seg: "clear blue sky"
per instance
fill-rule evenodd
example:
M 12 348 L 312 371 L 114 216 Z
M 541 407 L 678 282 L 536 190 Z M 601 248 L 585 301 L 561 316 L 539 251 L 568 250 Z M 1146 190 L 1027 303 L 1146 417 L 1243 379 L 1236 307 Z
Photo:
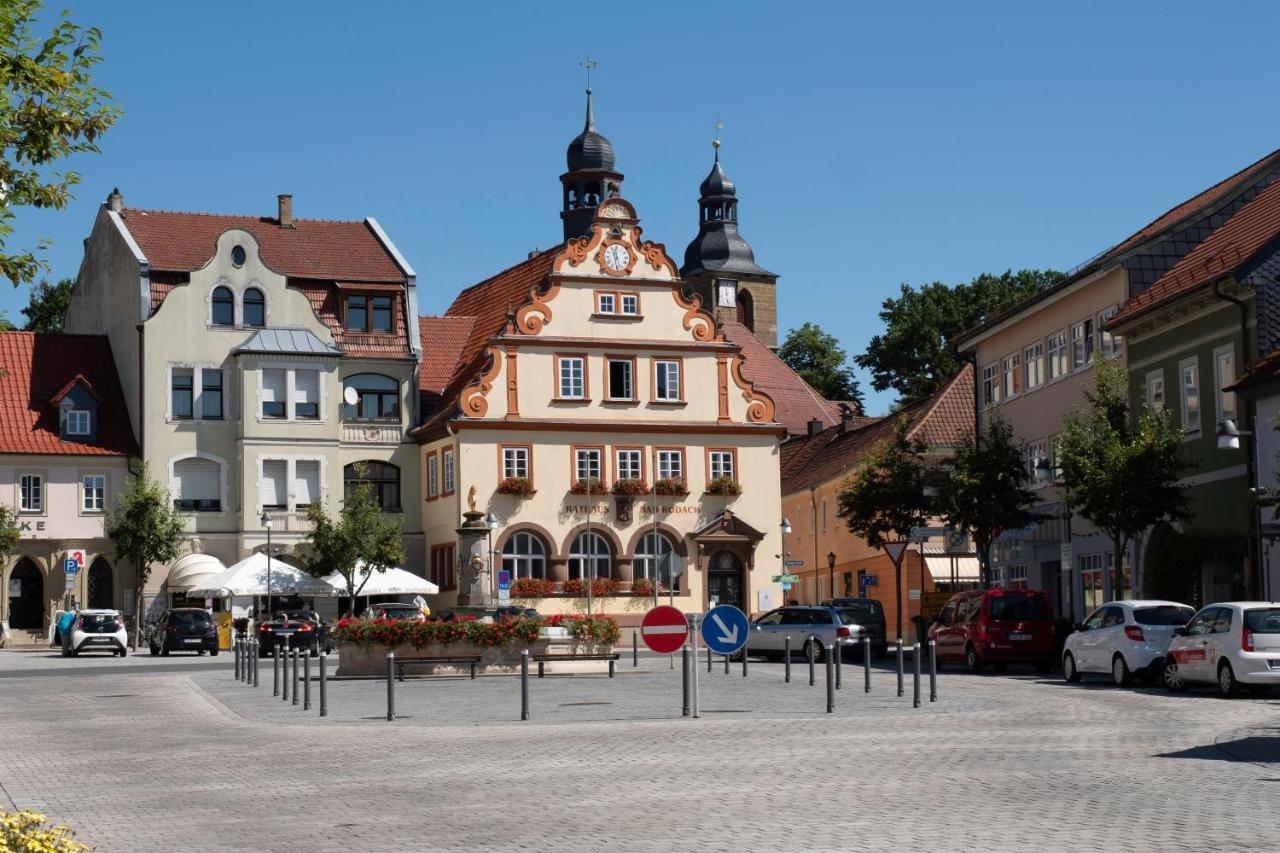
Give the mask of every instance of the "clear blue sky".
M 780 327 L 818 321 L 855 354 L 878 329 L 878 304 L 902 282 L 958 281 L 1011 267 L 1071 267 L 1223 176 L 1280 146 L 1280 67 L 1264 35 L 1280 29 L 1280 5 L 1269 3 L 939 3 L 818 4 L 733 2 L 616 4 L 544 3 L 223 2 L 215 3 L 70 2 L 74 20 L 104 29 L 104 59 L 97 76 L 126 112 L 97 155 L 75 162 L 85 181 L 67 212 L 22 212 L 10 246 L 48 235 L 53 276 L 73 276 L 97 206 L 116 184 L 130 206 L 271 215 L 277 192 L 293 192 L 298 217 L 377 218 L 417 270 L 423 312 L 442 312 L 458 290 L 556 242 L 565 146 L 582 126 L 584 53 L 600 60 L 594 82 L 598 128 L 615 144 L 626 196 L 637 205 L 647 233 L 679 260 L 696 229 L 696 188 L 710 167 L 713 120 L 723 116 L 723 162 L 739 189 L 741 226 L 762 265 L 780 274 Z M 4 290 L 0 303 L 16 321 L 28 295 Z M 870 411 L 884 411 L 892 396 L 869 394 Z

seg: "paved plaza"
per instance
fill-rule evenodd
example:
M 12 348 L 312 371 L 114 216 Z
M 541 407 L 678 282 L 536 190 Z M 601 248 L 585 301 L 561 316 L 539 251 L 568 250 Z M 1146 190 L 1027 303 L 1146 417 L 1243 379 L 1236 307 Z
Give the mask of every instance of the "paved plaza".
M 1153 850 L 1271 850 L 1280 838 L 1280 716 L 1279 701 L 1064 685 L 1057 676 L 941 674 L 938 703 L 912 709 L 910 677 L 900 700 L 891 671 L 875 669 L 871 694 L 863 693 L 861 667 L 846 665 L 835 713 L 826 714 L 823 670 L 810 688 L 806 665 L 796 662 L 788 686 L 781 664 L 752 661 L 749 676 L 701 667 L 701 720 L 681 718 L 680 674 L 664 659 L 642 656 L 636 669 L 626 655 L 616 677 L 570 676 L 531 680 L 532 720 L 520 723 L 519 681 L 510 677 L 411 680 L 397 686 L 398 720 L 387 723 L 385 681 L 331 681 L 329 717 L 318 718 L 318 689 L 310 713 L 272 696 L 269 666 L 257 690 L 234 681 L 230 656 L 65 660 L 42 653 L 0 652 L 0 719 L 4 720 L 0 767 L 2 808 L 33 807 L 75 827 L 99 851 L 246 850 L 262 851 L 519 850 Z

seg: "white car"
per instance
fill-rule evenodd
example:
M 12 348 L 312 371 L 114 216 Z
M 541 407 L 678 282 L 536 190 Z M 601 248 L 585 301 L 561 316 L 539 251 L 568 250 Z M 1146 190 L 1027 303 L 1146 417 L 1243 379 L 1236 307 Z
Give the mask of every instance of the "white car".
M 1115 685 L 1129 685 L 1135 674 L 1152 681 L 1162 673 L 1167 650 L 1178 629 L 1185 625 L 1196 614 L 1192 607 L 1176 602 L 1156 600 L 1126 600 L 1105 603 L 1094 611 L 1065 641 L 1062 659 L 1062 671 L 1067 681 L 1077 683 L 1087 674 L 1108 674 Z
M 62 652 L 64 656 L 76 656 L 82 652 L 95 651 L 107 651 L 114 655 L 126 656 L 128 639 L 123 617 L 118 610 L 95 609 L 78 611 L 63 641 Z
M 1280 685 L 1280 602 L 1226 602 L 1203 607 L 1172 641 L 1164 671 L 1164 685 L 1173 692 L 1183 691 L 1195 684 L 1216 684 L 1220 693 L 1225 696 L 1237 695 L 1243 688 L 1262 696 L 1273 686 Z

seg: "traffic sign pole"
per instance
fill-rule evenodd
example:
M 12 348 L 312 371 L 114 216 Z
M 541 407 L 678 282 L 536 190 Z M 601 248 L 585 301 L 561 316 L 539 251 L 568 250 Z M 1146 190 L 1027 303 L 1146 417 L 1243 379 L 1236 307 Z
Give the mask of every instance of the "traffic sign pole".
M 695 720 L 700 717 L 699 710 L 699 693 L 698 668 L 695 664 L 692 668 L 693 694 L 692 711 L 692 716 Z M 696 663 L 697 657 L 699 631 L 698 630 L 698 623 L 699 619 L 698 614 L 692 614 L 693 627 L 692 636 L 692 646 L 693 658 Z

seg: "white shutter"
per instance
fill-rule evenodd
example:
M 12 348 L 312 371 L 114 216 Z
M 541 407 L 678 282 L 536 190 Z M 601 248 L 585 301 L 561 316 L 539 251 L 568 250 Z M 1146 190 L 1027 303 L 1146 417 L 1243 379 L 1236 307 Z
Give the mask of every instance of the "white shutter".
M 210 460 L 198 458 L 187 458 L 174 463 L 174 479 L 177 493 L 175 497 L 185 500 L 220 500 L 220 472 L 218 464 Z
M 296 506 L 305 506 L 318 501 L 320 493 L 319 472 L 319 460 L 300 460 L 295 463 L 294 501 Z
M 319 403 L 319 380 L 318 371 L 312 370 L 296 370 L 294 378 L 294 384 L 295 402 L 300 404 L 305 403 Z
M 286 402 L 286 370 L 277 368 L 263 368 L 262 373 L 262 402 Z
M 260 496 L 262 507 L 286 505 L 288 501 L 287 494 L 287 461 L 275 459 L 262 461 L 263 475 Z

